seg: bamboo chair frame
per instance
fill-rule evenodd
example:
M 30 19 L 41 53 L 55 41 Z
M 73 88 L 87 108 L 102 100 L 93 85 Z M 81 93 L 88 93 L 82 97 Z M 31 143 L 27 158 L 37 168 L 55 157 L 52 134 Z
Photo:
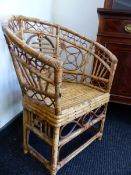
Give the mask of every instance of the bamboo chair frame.
M 23 147 L 25 153 L 29 152 L 42 162 L 49 170 L 52 175 L 56 174 L 58 170 L 95 140 L 102 137 L 108 102 L 109 102 L 110 92 L 111 87 L 117 63 L 116 57 L 107 49 L 98 43 L 62 26 L 43 21 L 38 19 L 21 16 L 12 16 L 2 25 L 5 36 L 7 42 L 22 91 L 23 111 Z M 83 133 L 91 128 L 92 128 L 97 132 L 88 140 L 74 151 L 61 160 L 59 158 L 60 152 L 64 145 Z M 48 160 L 34 149 L 29 143 L 29 136 L 31 131 L 51 147 L 51 158 Z M 63 130 L 70 124 L 74 124 L 66 135 L 63 135 Z M 99 122 L 99 127 L 94 126 Z M 77 97 L 77 91 L 81 93 Z

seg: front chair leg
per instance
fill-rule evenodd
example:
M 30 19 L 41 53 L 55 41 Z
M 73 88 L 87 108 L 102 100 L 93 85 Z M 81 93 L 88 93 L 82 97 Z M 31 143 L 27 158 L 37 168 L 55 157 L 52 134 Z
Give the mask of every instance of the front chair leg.
M 58 146 L 59 142 L 59 134 L 60 128 L 58 127 L 59 128 L 54 127 L 53 138 L 52 153 L 51 168 L 51 175 L 56 175 L 58 168 L 58 159 L 59 153 L 58 148 L 59 144 Z

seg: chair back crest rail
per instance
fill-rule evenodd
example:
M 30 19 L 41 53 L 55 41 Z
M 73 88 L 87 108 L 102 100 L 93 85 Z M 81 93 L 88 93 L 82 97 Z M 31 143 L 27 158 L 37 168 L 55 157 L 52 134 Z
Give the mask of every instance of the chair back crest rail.
M 25 16 L 14 16 L 9 18 L 7 22 L 2 25 L 5 36 L 12 58 L 13 62 L 23 94 L 23 147 L 25 153 L 29 152 L 30 153 L 41 161 L 50 171 L 52 175 L 56 175 L 57 171 L 95 140 L 102 138 L 106 113 L 110 95 L 110 91 L 117 62 L 116 57 L 108 50 L 100 44 L 89 39 L 88 38 L 62 26 L 54 24 L 37 19 L 24 17 Z M 47 144 L 50 150 L 48 158 L 40 153 L 35 148 L 30 145 L 30 131 Z M 63 153 L 68 143 L 79 137 L 80 135 L 82 143 L 69 153 L 66 148 L 66 153 L 63 157 Z M 89 133 L 89 137 L 83 142 L 82 136 L 88 129 Z
M 14 16 L 10 18 L 3 25 L 3 29 L 10 51 L 23 94 L 35 99 L 36 99 L 50 108 L 57 115 L 61 113 L 61 104 L 62 90 L 61 92 L 62 82 L 71 82 L 82 83 L 98 90 L 105 92 L 109 92 L 112 84 L 113 78 L 117 63 L 116 57 L 108 50 L 104 47 L 98 43 L 91 40 L 86 37 L 64 27 L 54 24 L 37 19 L 24 17 L 25 16 Z

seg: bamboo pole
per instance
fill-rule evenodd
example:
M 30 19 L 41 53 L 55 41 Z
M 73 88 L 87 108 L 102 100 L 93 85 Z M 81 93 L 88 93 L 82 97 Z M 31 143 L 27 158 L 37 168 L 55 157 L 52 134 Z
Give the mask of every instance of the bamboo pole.
M 25 153 L 29 152 L 43 163 L 48 168 L 52 175 L 56 175 L 57 171 L 69 161 L 73 158 L 90 144 L 97 139 L 101 139 L 103 132 L 105 119 L 106 115 L 107 105 L 109 101 L 111 87 L 117 63 L 116 57 L 107 49 L 98 43 L 67 28 L 34 18 L 30 18 L 22 16 L 11 16 L 2 26 L 10 51 L 23 94 L 23 105 L 24 109 L 23 114 L 23 146 Z M 61 161 L 58 160 L 59 152 L 60 147 L 67 143 L 85 131 L 92 127 L 101 120 L 100 131 L 85 143 Z M 100 116 L 96 114 L 94 119 L 88 123 L 81 125 L 81 129 L 79 129 L 67 137 L 61 138 L 60 135 L 60 129 L 66 125 L 80 119 L 84 115 L 89 114 L 103 105 L 106 105 L 105 111 Z M 31 131 L 53 148 L 50 162 L 29 145 L 29 132 Z M 87 74 L 87 67 L 93 57 L 92 72 Z M 68 83 L 63 77 L 63 73 L 68 77 L 72 76 L 74 79 L 69 78 Z M 62 52 L 65 52 L 65 60 L 62 64 Z M 74 67 L 70 70 L 64 68 L 68 65 Z M 70 48 L 74 49 L 76 51 L 71 52 Z M 44 43 L 45 38 L 49 43 Z M 48 73 L 47 75 L 43 70 L 45 69 Z M 30 90 L 34 94 L 30 96 Z M 82 83 L 79 79 L 80 76 L 82 79 Z M 47 56 L 47 54 L 51 54 L 53 56 Z M 38 99 L 38 94 L 42 98 Z M 87 57 L 85 61 L 85 53 Z M 78 62 L 82 58 L 81 63 Z M 49 71 L 53 68 L 53 72 Z M 48 48 L 49 45 L 53 48 Z M 77 81 L 74 84 L 73 80 Z M 52 134 L 52 127 L 53 129 L 53 137 Z M 36 41 L 32 39 L 35 37 Z M 63 43 L 63 46 L 59 43 Z M 87 79 L 90 79 L 89 83 Z
M 28 124 L 28 113 L 26 109 L 24 109 L 23 112 L 23 149 L 25 154 L 28 153 L 28 141 L 29 137 L 28 139 L 29 135 L 29 131 L 27 127 L 26 126 L 27 122 Z
M 59 139 L 59 134 L 60 128 L 54 128 L 53 138 L 52 153 L 52 157 L 51 164 L 52 162 L 52 167 L 51 171 L 52 175 L 55 175 L 57 171 L 58 167 L 58 153 L 59 155 L 58 151 Z

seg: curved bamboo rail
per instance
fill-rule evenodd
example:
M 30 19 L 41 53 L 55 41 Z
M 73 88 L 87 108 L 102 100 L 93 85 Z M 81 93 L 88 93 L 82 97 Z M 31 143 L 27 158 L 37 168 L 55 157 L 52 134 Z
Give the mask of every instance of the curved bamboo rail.
M 5 36 L 12 58 L 13 63 L 16 71 L 23 95 L 23 106 L 24 110 L 23 123 L 23 144 L 25 153 L 29 152 L 41 161 L 50 171 L 52 175 L 55 175 L 59 169 L 96 139 L 101 139 L 103 131 L 107 107 L 109 100 L 111 87 L 117 63 L 117 59 L 109 50 L 98 43 L 69 29 L 62 26 L 37 19 L 23 16 L 12 16 L 5 21 L 2 26 Z M 61 151 L 65 145 L 89 129 L 95 130 L 95 134 L 88 140 L 78 148 L 64 158 L 60 159 Z M 29 138 L 30 130 L 51 147 L 51 154 L 49 161 L 29 145 Z M 65 134 L 64 130 L 70 130 Z

